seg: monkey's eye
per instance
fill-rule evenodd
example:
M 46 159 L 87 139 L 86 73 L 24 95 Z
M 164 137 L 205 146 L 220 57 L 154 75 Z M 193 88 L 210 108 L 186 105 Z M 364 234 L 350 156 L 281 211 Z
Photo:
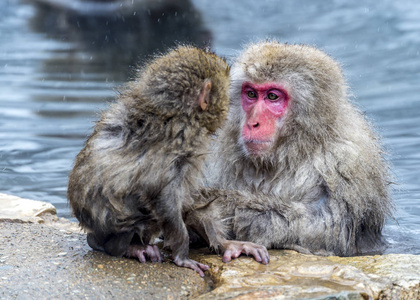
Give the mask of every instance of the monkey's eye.
M 247 94 L 248 98 L 256 98 L 256 93 L 252 91 L 248 91 Z
M 268 99 L 272 101 L 277 99 L 280 97 L 274 93 L 269 93 L 267 97 L 268 97 Z

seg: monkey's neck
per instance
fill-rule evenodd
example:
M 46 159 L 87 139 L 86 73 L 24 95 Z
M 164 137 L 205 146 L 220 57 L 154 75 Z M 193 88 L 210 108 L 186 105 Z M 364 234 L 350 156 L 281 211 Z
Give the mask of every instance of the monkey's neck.
M 163 143 L 167 143 L 172 145 L 174 150 L 190 153 L 194 153 L 197 155 L 203 155 L 208 145 L 209 141 L 209 134 L 207 129 L 203 127 L 199 124 L 198 120 L 189 118 L 188 116 L 182 116 L 177 119 L 172 119 L 168 121 L 163 123 L 165 135 L 163 139 Z

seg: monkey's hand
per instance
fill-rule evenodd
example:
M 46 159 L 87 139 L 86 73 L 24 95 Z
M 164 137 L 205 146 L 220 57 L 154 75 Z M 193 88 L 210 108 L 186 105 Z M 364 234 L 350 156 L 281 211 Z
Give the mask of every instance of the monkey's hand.
M 209 266 L 206 265 L 198 262 L 191 259 L 185 258 L 181 258 L 178 256 L 177 255 L 174 259 L 174 262 L 177 266 L 189 268 L 195 271 L 202 277 L 204 277 L 204 272 L 202 271 L 205 271 L 209 269 Z
M 269 260 L 269 255 L 267 250 L 265 246 L 262 246 L 251 242 L 239 241 L 234 241 L 228 240 L 224 245 L 223 262 L 230 262 L 234 258 L 238 258 L 241 254 L 252 255 L 257 262 L 264 264 L 268 264 L 270 259 Z
M 130 245 L 127 250 L 126 255 L 127 257 L 134 258 L 138 258 L 141 263 L 145 263 L 146 262 L 147 258 L 149 258 L 151 262 L 162 262 L 162 257 L 159 248 L 155 245 Z

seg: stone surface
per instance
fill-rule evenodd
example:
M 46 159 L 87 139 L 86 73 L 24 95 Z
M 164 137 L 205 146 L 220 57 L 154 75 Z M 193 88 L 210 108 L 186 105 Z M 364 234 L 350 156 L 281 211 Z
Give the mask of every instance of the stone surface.
M 151 263 L 142 264 L 132 259 L 111 257 L 103 253 L 93 251 L 86 245 L 86 237 L 76 224 L 56 216 L 55 209 L 48 204 L 0 194 L 0 299 L 24 299 L 29 298 L 52 299 L 60 298 L 115 299 L 182 299 L 186 298 L 205 299 L 420 299 L 420 256 L 412 255 L 401 255 L 365 256 L 345 258 L 339 257 L 324 257 L 299 254 L 298 252 L 270 250 L 271 260 L 269 265 L 262 265 L 247 257 L 241 257 L 227 264 L 223 263 L 220 256 L 210 254 L 207 249 L 192 250 L 192 257 L 211 266 L 205 278 L 201 278 L 192 270 L 176 267 L 165 252 L 165 260 L 163 264 Z
M 92 251 L 86 243 L 86 238 L 85 234 L 61 230 L 42 224 L 19 223 L 6 221 L 0 223 L 0 299 L 184 299 L 188 297 L 201 294 L 209 290 L 206 280 L 200 277 L 192 270 L 177 267 L 166 257 L 164 263 L 150 263 L 142 264 L 136 260 L 132 259 L 112 257 L 100 252 Z
M 56 211 L 55 207 L 51 204 L 45 202 L 25 199 L 19 197 L 3 194 L 0 193 L 0 221 L 5 220 L 19 222 L 28 222 L 39 223 L 44 222 L 40 215 L 47 213 L 49 214 L 56 215 Z
M 253 299 L 257 298 L 268 299 L 420 299 L 420 256 L 410 255 L 397 255 L 369 256 L 345 258 L 337 257 L 324 257 L 300 254 L 294 251 L 284 251 L 270 250 L 271 262 L 266 266 L 257 263 L 250 258 L 243 257 L 228 264 L 220 263 L 220 259 L 215 256 L 203 256 L 200 260 L 210 266 L 215 289 L 208 293 L 200 296 L 199 299 Z
M 76 223 L 64 218 L 58 218 L 57 215 L 56 209 L 52 204 L 40 201 L 31 200 L 0 193 L 0 222 L 5 221 L 23 223 L 45 223 L 45 224 L 56 228 L 79 233 L 82 231 Z

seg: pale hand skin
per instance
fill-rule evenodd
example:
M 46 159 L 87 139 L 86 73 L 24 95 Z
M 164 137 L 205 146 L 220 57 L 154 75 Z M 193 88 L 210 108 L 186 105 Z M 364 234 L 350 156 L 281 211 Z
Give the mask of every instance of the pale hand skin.
M 142 263 L 146 263 L 147 260 L 150 260 L 152 262 L 162 262 L 162 256 L 159 249 L 157 245 L 130 245 L 125 255 L 130 258 L 134 258 L 138 259 Z M 202 277 L 204 277 L 204 271 L 208 270 L 209 266 L 206 265 L 187 258 L 174 257 L 174 262 L 177 266 L 189 268 L 195 271 Z
M 130 258 L 138 258 L 141 263 L 145 263 L 147 261 L 147 257 L 151 262 L 162 262 L 162 257 L 159 248 L 155 245 L 130 245 L 128 248 L 125 256 L 129 257 Z
M 193 260 L 188 258 L 184 258 L 176 257 L 174 258 L 174 262 L 177 266 L 189 268 L 195 271 L 202 277 L 204 277 L 204 272 L 202 271 L 205 271 L 209 269 L 209 266 L 206 265 Z
M 263 246 L 250 242 L 237 241 L 233 241 L 229 240 L 224 245 L 223 263 L 229 262 L 233 259 L 238 257 L 242 254 L 249 255 L 253 256 L 256 261 L 266 265 L 270 260 L 268 252 L 265 246 Z
M 253 256 L 256 261 L 266 265 L 270 261 L 268 252 L 266 247 L 250 242 L 234 241 L 226 241 L 223 246 L 224 250 L 222 261 L 226 263 L 238 257 L 242 254 Z M 162 257 L 159 249 L 157 245 L 130 245 L 125 256 L 132 258 L 137 258 L 141 263 L 145 263 L 148 259 L 152 262 L 162 262 Z M 187 258 L 174 257 L 174 262 L 177 266 L 189 268 L 197 272 L 202 277 L 204 277 L 204 271 L 208 271 L 209 266 Z

